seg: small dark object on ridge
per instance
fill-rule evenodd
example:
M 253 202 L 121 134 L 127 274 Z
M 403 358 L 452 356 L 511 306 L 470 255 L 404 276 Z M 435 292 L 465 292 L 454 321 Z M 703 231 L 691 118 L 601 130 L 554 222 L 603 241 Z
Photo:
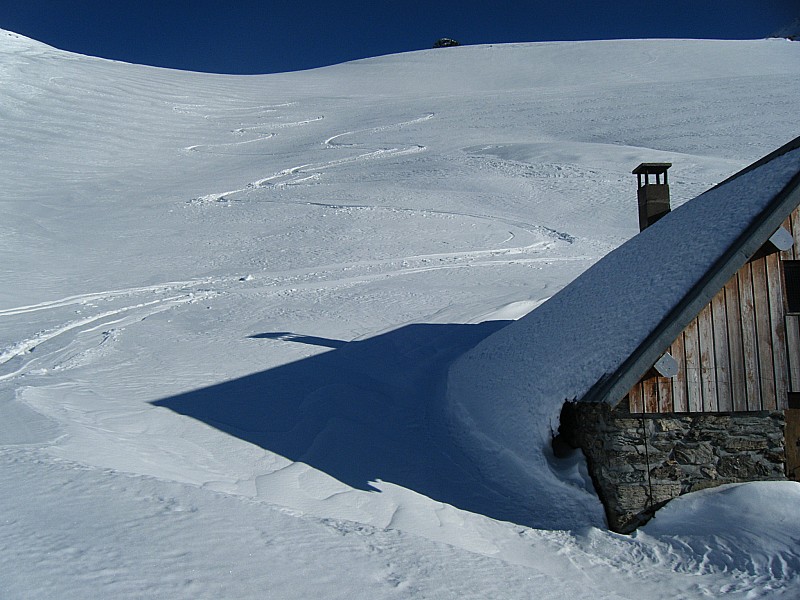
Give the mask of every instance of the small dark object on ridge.
M 434 43 L 433 48 L 452 47 L 461 45 L 458 41 L 448 38 L 441 38 Z

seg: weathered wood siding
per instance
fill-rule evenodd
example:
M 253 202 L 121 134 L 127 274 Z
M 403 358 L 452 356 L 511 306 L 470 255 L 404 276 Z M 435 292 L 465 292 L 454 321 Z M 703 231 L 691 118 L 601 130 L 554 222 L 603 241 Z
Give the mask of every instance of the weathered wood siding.
M 785 319 L 785 332 L 787 348 L 787 354 L 789 377 L 789 392 L 800 392 L 800 314 L 786 314 Z M 794 211 L 782 226 L 792 233 L 794 240 L 794 245 L 787 251 L 779 253 L 782 260 L 800 260 L 800 208 Z
M 800 314 L 787 314 L 781 260 L 800 260 L 800 209 L 796 209 L 783 225 L 794 236 L 795 244 L 790 250 L 773 254 L 747 262 L 685 329 L 667 350 L 679 364 L 679 375 L 671 379 L 649 373 L 627 394 L 631 413 L 733 412 L 738 411 L 783 410 L 788 407 L 788 392 L 800 392 Z
M 800 392 L 800 314 L 786 314 L 785 319 L 785 332 L 787 351 L 787 368 L 789 373 L 788 384 L 790 392 Z M 786 421 L 785 434 L 786 471 L 788 479 L 800 480 L 800 410 L 796 406 L 788 408 L 785 412 Z M 794 244 L 790 250 L 781 253 L 781 260 L 800 260 L 800 210 L 795 210 L 783 226 L 793 234 Z

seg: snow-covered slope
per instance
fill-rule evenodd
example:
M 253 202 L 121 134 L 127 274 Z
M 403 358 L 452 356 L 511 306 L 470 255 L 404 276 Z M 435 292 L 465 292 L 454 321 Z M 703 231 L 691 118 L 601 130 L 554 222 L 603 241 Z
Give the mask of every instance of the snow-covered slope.
M 686 530 L 733 496 L 707 493 L 683 514 L 633 539 L 610 535 L 579 462 L 541 485 L 563 487 L 564 507 L 511 499 L 450 435 L 444 410 L 444 375 L 451 361 L 504 324 L 535 307 L 636 232 L 635 185 L 630 169 L 641 161 L 670 161 L 673 198 L 684 202 L 797 134 L 800 46 L 788 42 L 628 41 L 463 47 L 378 58 L 300 73 L 239 77 L 186 73 L 117 63 L 61 52 L 9 32 L 0 32 L 0 179 L 3 183 L 0 278 L 0 597 L 415 597 L 662 598 L 769 593 L 792 598 L 800 587 L 790 524 L 780 540 L 748 533 L 742 550 L 728 520 L 716 521 L 718 529 Z M 751 495 L 765 506 L 797 491 L 787 485 L 737 490 L 736 503 Z

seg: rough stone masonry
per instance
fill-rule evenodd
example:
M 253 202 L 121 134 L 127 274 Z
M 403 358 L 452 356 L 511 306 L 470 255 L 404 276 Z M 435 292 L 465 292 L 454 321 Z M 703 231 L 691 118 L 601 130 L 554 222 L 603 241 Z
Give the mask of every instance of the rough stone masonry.
M 655 511 L 671 499 L 686 493 L 724 484 L 749 481 L 785 479 L 784 416 L 782 412 L 704 413 L 630 415 L 626 399 L 612 410 L 607 404 L 567 403 L 562 413 L 560 435 L 567 444 L 584 452 L 595 487 L 605 507 L 609 527 L 616 532 L 629 533 L 649 520 Z

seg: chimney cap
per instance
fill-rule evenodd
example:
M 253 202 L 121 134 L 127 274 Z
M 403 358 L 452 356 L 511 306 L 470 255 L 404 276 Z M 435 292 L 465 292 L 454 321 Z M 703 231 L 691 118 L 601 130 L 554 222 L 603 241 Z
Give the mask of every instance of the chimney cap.
M 642 163 L 631 172 L 638 175 L 642 174 L 659 174 L 666 173 L 667 169 L 671 167 L 673 163 Z

